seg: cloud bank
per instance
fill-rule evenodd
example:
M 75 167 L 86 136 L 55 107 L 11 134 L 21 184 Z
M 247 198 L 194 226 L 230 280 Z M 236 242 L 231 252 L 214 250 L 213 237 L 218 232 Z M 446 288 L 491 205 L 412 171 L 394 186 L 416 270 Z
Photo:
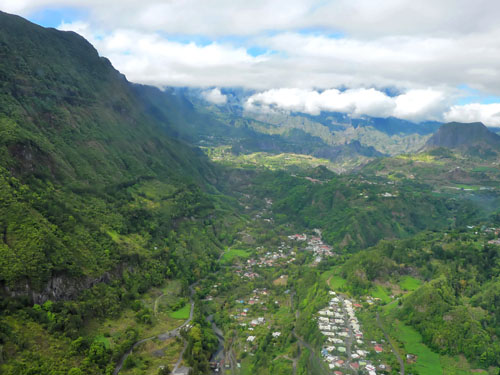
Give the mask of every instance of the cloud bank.
M 445 121 L 472 122 L 482 122 L 488 126 L 500 126 L 500 103 L 486 104 L 472 103 L 467 105 L 457 106 L 459 105 L 452 106 L 448 112 L 444 114 Z
M 251 2 L 240 0 L 188 0 L 178 1 L 142 0 L 0 0 L 0 9 L 29 17 L 45 9 L 76 9 L 81 18 L 64 20 L 58 28 L 80 32 L 131 81 L 158 86 L 227 87 L 241 87 L 261 91 L 260 105 L 265 106 L 267 100 L 276 106 L 301 108 L 305 111 L 320 111 L 333 105 L 355 116 L 362 114 L 390 115 L 411 119 L 484 119 L 488 125 L 499 125 L 498 117 L 490 105 L 469 102 L 459 107 L 455 102 L 467 93 L 461 88 L 466 87 L 476 90 L 483 96 L 500 95 L 500 2 L 488 0 L 420 0 L 387 0 L 375 2 L 371 0 L 256 0 Z M 387 97 L 383 92 L 384 87 L 402 93 L 397 97 Z M 295 94 L 282 88 L 293 88 L 299 91 Z M 340 94 L 334 88 L 349 88 Z
M 220 89 L 216 88 L 207 91 L 203 91 L 201 94 L 204 99 L 209 102 L 217 105 L 221 105 L 226 103 L 227 101 L 227 96 L 221 93 Z
M 245 102 L 245 109 L 249 111 L 263 111 L 268 112 L 276 109 L 294 112 L 300 112 L 317 115 L 323 111 L 347 113 L 355 118 L 365 116 L 380 117 L 384 118 L 391 117 L 396 117 L 418 122 L 426 120 L 441 120 L 442 113 L 447 107 L 446 99 L 442 93 L 430 89 L 426 90 L 412 90 L 400 95 L 393 97 L 372 88 L 373 89 L 353 89 L 342 91 L 331 89 L 320 92 L 312 90 L 294 89 L 275 89 L 253 95 Z

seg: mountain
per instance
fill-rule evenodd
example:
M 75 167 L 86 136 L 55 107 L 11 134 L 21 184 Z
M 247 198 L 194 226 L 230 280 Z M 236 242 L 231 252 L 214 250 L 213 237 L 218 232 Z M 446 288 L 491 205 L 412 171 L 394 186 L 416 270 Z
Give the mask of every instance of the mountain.
M 214 180 L 213 168 L 201 151 L 173 138 L 169 134 L 175 133 L 175 124 L 153 117 L 131 84 L 83 38 L 75 33 L 43 28 L 16 16 L 0 12 L 0 232 L 0 288 L 7 295 L 26 295 L 37 302 L 53 299 L 69 298 L 101 280 L 120 278 L 124 267 L 132 271 L 152 267 L 152 259 L 175 257 L 175 244 L 171 244 L 169 253 L 165 252 L 165 239 L 170 231 L 181 233 L 184 217 L 193 218 L 193 226 L 213 204 L 204 192 Z M 183 269 L 190 275 L 197 267 L 194 254 L 207 258 L 208 250 L 196 246 L 188 264 L 177 263 L 174 271 L 165 265 L 155 271 L 165 275 Z M 169 108 L 173 123 L 179 117 L 174 108 Z M 147 250 L 153 247 L 159 249 L 157 253 Z
M 485 220 L 498 211 L 498 169 L 491 161 L 467 166 L 473 184 L 490 181 L 488 186 L 447 186 L 444 193 L 414 177 L 414 167 L 442 177 L 451 166 L 435 155 L 419 154 L 380 159 L 382 144 L 390 143 L 390 153 L 418 146 L 430 136 L 425 127 L 399 131 L 397 120 L 364 126 L 340 121 L 339 113 L 321 121 L 301 115 L 281 113 L 259 119 L 247 116 L 239 105 L 246 92 L 235 92 L 226 105 L 218 107 L 194 98 L 185 89 L 158 89 L 131 83 L 78 34 L 39 27 L 19 17 L 0 13 L 0 374 L 148 374 L 169 372 L 170 364 L 184 363 L 194 375 L 210 373 L 209 362 L 213 353 L 223 355 L 224 339 L 231 337 L 231 357 L 248 373 L 291 374 L 295 362 L 299 373 L 319 373 L 309 363 L 325 342 L 316 323 L 318 310 L 331 299 L 327 284 L 343 275 L 353 295 L 369 293 L 379 281 L 399 283 L 399 277 L 415 275 L 423 289 L 405 297 L 400 306 L 390 305 L 397 317 L 421 332 L 427 344 L 450 355 L 464 354 L 483 368 L 498 364 L 498 309 L 491 302 L 498 298 L 497 249 L 494 230 L 500 219 Z M 220 154 L 264 154 L 249 168 L 212 164 L 194 144 Z M 352 166 L 354 161 L 376 159 L 358 173 L 337 175 L 309 155 L 289 155 L 294 152 L 322 155 Z M 247 302 L 249 315 L 263 316 L 267 324 L 255 328 L 255 341 L 249 349 L 248 332 L 235 317 Z M 292 233 L 320 236 L 329 246 L 320 262 L 312 249 L 289 238 Z M 367 343 L 383 338 L 363 322 Z M 364 303 L 358 316 L 375 319 L 376 310 Z M 413 236 L 425 230 L 441 233 L 421 240 Z M 412 307 L 426 305 L 444 308 L 437 313 Z M 386 358 L 372 352 L 368 358 L 386 363 Z M 464 234 L 465 224 L 483 229 Z M 250 308 L 250 300 L 258 293 L 261 302 Z M 386 342 L 383 353 L 393 357 Z M 377 147 L 360 140 L 372 138 Z M 381 240 L 397 241 L 391 246 Z
M 200 159 L 195 150 L 165 135 L 168 124 L 160 123 L 150 116 L 145 115 L 145 111 L 127 80 L 84 39 L 75 33 L 42 28 L 18 17 L 0 13 L 0 20 L 0 106 L 2 165 L 6 167 L 16 176 L 33 175 L 42 176 L 56 181 L 87 186 L 106 183 L 120 183 L 140 175 L 145 176 L 156 173 L 173 176 L 189 169 L 190 175 L 202 178 L 198 170 Z
M 490 148 L 497 151 L 500 151 L 500 136 L 492 132 L 483 124 L 478 122 L 474 123 L 461 123 L 453 122 L 442 125 L 438 130 L 426 143 L 426 148 L 444 147 L 454 149 L 463 149 L 475 146 L 482 146 Z

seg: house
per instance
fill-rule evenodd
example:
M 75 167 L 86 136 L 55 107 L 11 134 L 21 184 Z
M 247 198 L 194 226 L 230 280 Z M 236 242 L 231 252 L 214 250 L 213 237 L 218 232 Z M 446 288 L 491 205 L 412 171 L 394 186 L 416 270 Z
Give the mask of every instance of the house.
M 253 342 L 256 338 L 256 336 L 250 336 L 247 338 L 247 342 Z
M 377 353 L 379 353 L 383 352 L 383 348 L 381 346 L 377 345 L 376 346 L 375 344 L 374 349 Z

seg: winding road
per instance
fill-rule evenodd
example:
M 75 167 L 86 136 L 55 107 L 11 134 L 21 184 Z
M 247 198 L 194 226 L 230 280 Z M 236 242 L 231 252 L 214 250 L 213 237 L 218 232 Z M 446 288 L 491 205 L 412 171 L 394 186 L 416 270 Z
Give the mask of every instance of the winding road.
M 379 327 L 383 333 L 386 339 L 390 345 L 392 350 L 396 357 L 400 365 L 400 375 L 404 375 L 405 373 L 404 362 L 403 360 L 393 345 L 389 337 L 383 328 L 383 327 L 380 321 L 379 312 L 377 312 L 376 315 L 376 320 Z
M 126 359 L 133 351 L 136 347 L 145 342 L 152 340 L 156 338 L 163 341 L 171 338 L 180 336 L 181 329 L 189 325 L 193 318 L 194 312 L 194 302 L 193 298 L 194 292 L 194 287 L 198 282 L 189 285 L 190 295 L 190 312 L 189 317 L 183 324 L 176 328 L 167 332 L 137 341 L 132 346 L 121 358 L 116 367 L 112 375 L 117 375 L 121 370 Z M 175 365 L 174 369 L 172 370 L 172 374 L 175 374 L 181 363 L 185 351 L 187 347 L 187 342 L 185 342 L 183 349 L 178 360 Z M 164 295 L 162 294 L 156 299 L 154 308 L 156 314 L 157 303 L 159 299 Z

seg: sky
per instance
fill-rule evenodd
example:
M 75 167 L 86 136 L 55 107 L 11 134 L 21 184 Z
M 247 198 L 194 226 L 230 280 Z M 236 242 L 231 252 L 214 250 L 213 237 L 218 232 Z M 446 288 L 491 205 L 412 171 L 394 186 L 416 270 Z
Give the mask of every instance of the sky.
M 500 1 L 490 0 L 238 0 L 0 0 L 0 10 L 20 15 L 42 26 L 77 32 L 85 37 L 131 81 L 160 87 L 183 86 L 203 88 L 202 97 L 218 106 L 227 103 L 224 88 L 241 87 L 253 91 L 244 104 L 247 110 L 260 111 L 282 110 L 316 114 L 326 111 L 338 111 L 354 116 L 396 117 L 413 121 L 481 121 L 490 126 L 500 126 Z

